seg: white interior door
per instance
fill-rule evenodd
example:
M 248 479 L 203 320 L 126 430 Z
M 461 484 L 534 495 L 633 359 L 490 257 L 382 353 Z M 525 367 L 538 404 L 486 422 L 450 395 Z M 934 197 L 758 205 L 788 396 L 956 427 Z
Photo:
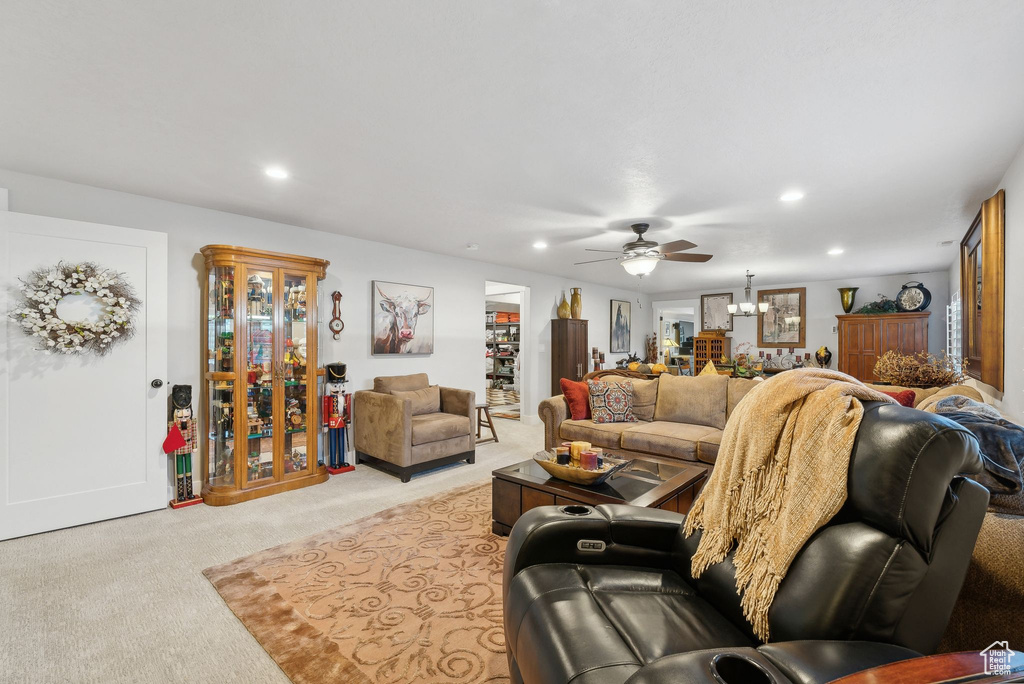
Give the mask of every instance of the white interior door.
M 0 362 L 0 540 L 166 507 L 167 459 L 161 448 L 167 421 L 167 386 L 152 388 L 153 379 L 166 380 L 167 358 L 166 332 L 167 236 L 162 233 L 0 211 L 0 344 L 4 345 Z M 53 266 L 60 262 L 89 262 L 123 273 L 142 301 L 133 338 L 119 344 L 106 355 L 48 355 L 38 350 L 40 339 L 27 336 L 7 315 L 16 302 L 19 280 L 37 268 Z M 67 305 L 87 314 L 91 297 L 68 297 L 59 312 Z

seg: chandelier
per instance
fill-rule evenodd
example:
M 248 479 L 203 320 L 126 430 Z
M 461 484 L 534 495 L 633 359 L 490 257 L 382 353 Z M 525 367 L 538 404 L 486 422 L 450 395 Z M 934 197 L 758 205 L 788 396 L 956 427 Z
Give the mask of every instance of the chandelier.
M 761 302 L 756 304 L 751 301 L 751 280 L 754 275 L 750 274 L 748 269 L 746 273 L 746 285 L 744 290 L 745 296 L 745 301 L 739 304 L 731 304 L 727 305 L 727 309 L 730 315 L 738 315 L 740 312 L 743 316 L 748 317 L 755 314 L 755 309 L 761 313 L 766 313 L 769 307 L 768 302 Z

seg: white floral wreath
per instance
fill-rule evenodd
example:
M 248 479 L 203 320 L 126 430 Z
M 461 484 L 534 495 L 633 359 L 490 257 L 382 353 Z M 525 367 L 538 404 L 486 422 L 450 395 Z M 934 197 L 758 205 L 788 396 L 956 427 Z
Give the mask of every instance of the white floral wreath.
M 142 305 L 132 286 L 124 280 L 123 274 L 101 268 L 94 263 L 67 264 L 61 261 L 55 267 L 38 269 L 22 280 L 20 301 L 8 315 L 20 324 L 26 333 L 43 341 L 42 352 L 72 355 L 91 352 L 101 355 L 108 353 L 116 342 L 129 340 L 135 332 L 135 314 Z M 57 306 L 64 297 L 85 294 L 96 296 L 105 306 L 98 321 L 66 321 L 57 316 Z

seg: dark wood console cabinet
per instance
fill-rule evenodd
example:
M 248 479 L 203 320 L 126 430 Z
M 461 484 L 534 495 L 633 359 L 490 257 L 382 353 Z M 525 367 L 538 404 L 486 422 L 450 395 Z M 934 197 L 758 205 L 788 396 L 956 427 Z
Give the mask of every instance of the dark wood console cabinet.
M 561 395 L 560 379 L 565 378 L 579 382 L 589 370 L 590 354 L 588 347 L 588 321 L 580 319 L 552 319 L 551 324 L 551 396 Z
M 928 319 L 930 312 L 921 312 L 878 315 L 866 315 L 860 314 L 838 315 L 838 370 L 865 382 L 873 383 L 878 381 L 873 369 L 877 359 L 887 351 L 896 350 L 904 354 L 911 354 L 928 350 Z

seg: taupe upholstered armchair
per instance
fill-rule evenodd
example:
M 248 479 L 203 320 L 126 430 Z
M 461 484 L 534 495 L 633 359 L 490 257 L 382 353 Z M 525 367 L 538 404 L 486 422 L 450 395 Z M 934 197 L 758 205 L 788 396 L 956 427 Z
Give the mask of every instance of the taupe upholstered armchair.
M 403 482 L 408 482 L 414 473 L 462 460 L 475 463 L 475 392 L 471 391 L 430 385 L 426 373 L 374 378 L 374 389 L 357 391 L 354 395 L 354 423 L 355 463 L 363 462 L 399 475 Z

